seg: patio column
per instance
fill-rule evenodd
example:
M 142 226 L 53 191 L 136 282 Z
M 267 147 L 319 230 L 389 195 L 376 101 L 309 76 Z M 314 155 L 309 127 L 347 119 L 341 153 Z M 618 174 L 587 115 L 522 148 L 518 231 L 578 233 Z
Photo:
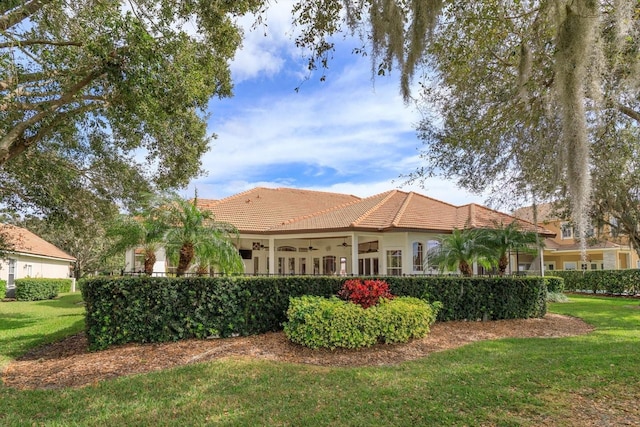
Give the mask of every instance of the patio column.
M 540 266 L 541 276 L 544 277 L 545 275 L 545 268 L 544 259 L 543 252 L 544 254 L 543 248 L 540 248 L 539 251 L 540 262 Z
M 358 265 L 359 267 L 358 258 L 358 236 L 354 233 L 352 237 L 351 258 L 352 256 L 352 275 L 354 276 L 358 275 Z
M 270 275 L 275 275 L 276 273 L 275 267 L 276 263 L 275 258 L 275 240 L 273 237 L 269 237 L 269 258 L 268 271 Z

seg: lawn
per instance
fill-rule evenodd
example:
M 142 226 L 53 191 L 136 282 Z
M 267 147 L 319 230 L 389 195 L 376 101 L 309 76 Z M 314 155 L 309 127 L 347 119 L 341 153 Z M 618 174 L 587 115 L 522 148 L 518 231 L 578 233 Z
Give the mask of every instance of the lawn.
M 293 426 L 312 425 L 356 426 L 369 425 L 448 425 L 551 426 L 640 424 L 640 312 L 638 300 L 571 296 L 569 303 L 551 305 L 549 311 L 581 317 L 597 328 L 589 335 L 567 338 L 508 339 L 475 343 L 458 349 L 433 354 L 423 359 L 390 367 L 330 368 L 246 359 L 220 360 L 153 373 L 106 381 L 81 389 L 18 391 L 0 386 L 0 425 L 14 426 L 133 425 L 139 426 L 188 425 L 289 425 Z M 78 295 L 65 295 L 60 300 L 35 303 L 0 303 L 0 360 L 5 363 L 27 348 L 83 329 Z

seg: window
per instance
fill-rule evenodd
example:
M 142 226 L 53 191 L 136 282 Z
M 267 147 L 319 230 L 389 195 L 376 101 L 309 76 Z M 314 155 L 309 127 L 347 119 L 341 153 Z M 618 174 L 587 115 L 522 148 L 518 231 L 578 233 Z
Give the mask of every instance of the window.
M 439 251 L 440 246 L 440 242 L 436 240 L 428 240 L 427 243 L 427 263 L 428 271 L 433 272 L 438 270 L 438 265 L 433 262 L 432 261 Z
M 610 224 L 610 235 L 613 237 L 618 237 L 619 233 L 619 224 L 617 218 L 610 218 L 609 222 Z
M 575 270 L 577 270 L 577 263 L 575 262 L 564 262 L 564 270 L 570 271 Z
M 313 261 L 313 274 L 316 275 L 320 274 L 320 262 L 319 258 L 314 258 Z
M 292 274 L 291 275 L 295 274 L 295 258 L 289 258 L 288 261 L 288 274 Z
M 414 242 L 413 245 L 413 271 L 423 271 L 423 244 L 419 242 Z
M 402 250 L 391 250 L 387 252 L 387 274 L 391 276 L 398 276 L 402 274 Z
M 285 271 L 285 258 L 283 257 L 279 257 L 278 260 L 277 272 L 279 275 L 283 275 Z
M 25 267 L 25 273 L 26 277 L 31 277 L 33 273 L 32 270 L 32 265 L 30 264 L 25 264 L 24 269 Z
M 564 239 L 569 239 L 573 238 L 573 228 L 569 222 L 563 222 L 561 225 L 561 238 Z
M 597 264 L 595 263 L 591 263 L 590 268 L 591 266 L 591 270 L 597 270 L 598 268 Z
M 546 265 L 546 269 L 549 271 L 551 271 L 555 270 L 555 263 L 549 263 Z
M 254 257 L 253 262 L 254 266 L 254 274 L 258 274 L 259 272 L 259 257 Z
M 334 256 L 324 256 L 323 259 L 323 274 L 328 275 L 332 275 L 336 273 L 336 257 Z
M 298 249 L 292 246 L 279 246 L 281 247 L 277 247 L 277 251 L 286 252 L 296 252 L 297 250 Z
M 299 268 L 301 276 L 306 274 L 306 258 L 300 258 L 299 261 Z

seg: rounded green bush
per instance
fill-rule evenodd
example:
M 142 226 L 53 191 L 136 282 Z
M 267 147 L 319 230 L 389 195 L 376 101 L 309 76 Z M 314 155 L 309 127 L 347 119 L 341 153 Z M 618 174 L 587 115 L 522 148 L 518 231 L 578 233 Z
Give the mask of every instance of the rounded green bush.
M 290 298 L 290 304 L 287 313 L 288 320 L 284 325 L 284 332 L 290 341 L 312 348 L 358 348 L 372 345 L 379 342 L 390 343 L 406 342 L 413 338 L 419 338 L 427 335 L 430 327 L 436 319 L 437 310 L 424 300 L 410 297 L 401 297 L 390 300 L 382 299 L 378 305 L 365 309 L 354 303 L 336 298 L 327 298 L 312 296 Z

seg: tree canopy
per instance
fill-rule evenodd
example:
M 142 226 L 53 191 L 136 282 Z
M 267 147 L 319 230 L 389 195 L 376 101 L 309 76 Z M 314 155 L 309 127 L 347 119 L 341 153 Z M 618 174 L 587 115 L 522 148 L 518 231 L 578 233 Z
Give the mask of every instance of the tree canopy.
M 355 51 L 372 53 L 372 67 L 379 75 L 396 67 L 400 70 L 402 94 L 408 99 L 411 79 L 418 70 L 424 71 L 420 82 L 424 90 L 417 95 L 424 100 L 424 109 L 431 113 L 419 127 L 426 145 L 423 154 L 425 166 L 409 176 L 414 179 L 439 174 L 458 179 L 461 186 L 478 192 L 489 187 L 507 189 L 513 195 L 566 193 L 570 196 L 572 214 L 580 235 L 584 236 L 591 195 L 590 168 L 594 167 L 592 150 L 597 143 L 601 126 L 611 121 L 640 120 L 637 73 L 640 64 L 638 50 L 640 11 L 636 2 L 625 0 L 533 0 L 525 1 L 485 0 L 476 2 L 369 0 L 317 0 L 299 2 L 297 22 L 305 28 L 297 43 L 310 48 L 313 58 L 309 66 L 325 63 L 333 47 L 329 37 L 346 27 L 360 34 L 365 46 Z
M 151 188 L 168 188 L 185 185 L 200 172 L 200 159 L 208 144 L 204 109 L 212 96 L 230 96 L 232 87 L 228 65 L 241 41 L 241 33 L 233 18 L 256 8 L 263 2 L 258 0 L 212 1 L 131 0 L 127 1 L 67 0 L 7 0 L 0 5 L 0 202 L 60 213 L 73 211 L 76 199 L 93 204 L 130 201 Z

